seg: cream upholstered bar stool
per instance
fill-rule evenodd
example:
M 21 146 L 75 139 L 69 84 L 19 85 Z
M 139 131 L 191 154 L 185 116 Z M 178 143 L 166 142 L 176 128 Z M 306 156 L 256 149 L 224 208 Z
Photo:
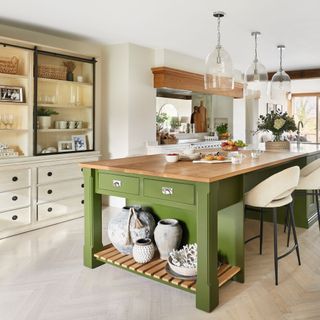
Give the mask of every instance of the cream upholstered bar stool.
M 317 211 L 318 223 L 320 230 L 320 214 L 319 201 L 318 196 L 319 198 L 320 180 L 320 159 L 317 159 L 301 169 L 299 182 L 295 190 L 302 190 L 307 192 L 307 195 L 314 195 L 315 197 Z M 290 217 L 287 213 L 285 224 L 284 231 L 286 231 L 286 227 L 288 227 L 288 235 L 287 246 L 289 246 L 291 226 L 290 222 L 289 224 Z
M 259 237 L 260 239 L 260 255 L 262 252 L 263 228 L 263 214 L 268 212 L 271 208 L 273 215 L 274 243 L 274 257 L 275 279 L 275 284 L 278 285 L 278 261 L 286 256 L 295 250 L 296 252 L 299 265 L 301 265 L 299 250 L 295 227 L 292 202 L 293 200 L 291 195 L 297 186 L 299 181 L 300 169 L 297 165 L 284 170 L 271 176 L 257 185 L 255 187 L 245 194 L 245 210 L 253 209 L 255 211 L 260 210 L 260 234 L 257 236 L 250 239 L 249 240 Z M 288 220 L 292 229 L 294 238 L 294 246 L 281 256 L 278 256 L 277 223 L 277 208 L 282 207 L 287 205 L 290 217 Z

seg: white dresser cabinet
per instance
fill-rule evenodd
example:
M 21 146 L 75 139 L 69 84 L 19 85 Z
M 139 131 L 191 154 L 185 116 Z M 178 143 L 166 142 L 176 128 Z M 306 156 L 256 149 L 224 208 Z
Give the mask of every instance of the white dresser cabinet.
M 81 169 L 78 163 L 99 160 L 99 152 L 83 152 L 85 153 L 68 155 L 58 155 L 43 157 L 27 157 L 23 159 L 0 161 L 0 238 L 1 238 L 47 226 L 83 216 L 84 198 L 84 184 Z

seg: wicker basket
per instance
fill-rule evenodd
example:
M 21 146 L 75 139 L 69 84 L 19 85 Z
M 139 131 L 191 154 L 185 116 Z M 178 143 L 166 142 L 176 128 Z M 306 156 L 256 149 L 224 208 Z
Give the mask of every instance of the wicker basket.
M 17 74 L 18 70 L 19 60 L 17 57 L 13 56 L 12 58 L 7 58 L 1 57 L 0 60 L 0 73 L 13 74 Z
M 63 66 L 49 65 L 39 65 L 38 68 L 38 77 L 43 78 L 53 79 L 60 80 L 66 80 L 67 70 L 67 68 Z
M 290 142 L 288 141 L 268 141 L 266 142 L 265 143 L 265 149 L 268 150 L 280 150 L 278 151 L 285 150 L 289 150 L 290 148 Z

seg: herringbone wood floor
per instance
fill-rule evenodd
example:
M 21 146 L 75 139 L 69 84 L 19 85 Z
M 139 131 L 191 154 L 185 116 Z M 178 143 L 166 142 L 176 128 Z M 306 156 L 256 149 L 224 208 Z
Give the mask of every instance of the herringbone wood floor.
M 213 312 L 208 314 L 195 309 L 194 295 L 140 277 L 109 265 L 104 265 L 93 270 L 82 267 L 83 219 L 78 219 L 73 221 L 2 240 L 0 242 L 0 320 L 36 320 L 41 319 L 60 320 L 181 320 L 228 319 L 232 320 L 263 319 L 273 320 L 280 319 L 292 320 L 320 319 L 320 235 L 317 225 L 308 230 L 298 229 L 302 260 L 302 267 L 297 266 L 296 256 L 292 254 L 280 262 L 280 283 L 278 287 L 274 286 L 272 224 L 265 224 L 264 256 L 258 256 L 258 244 L 257 240 L 246 245 L 246 284 L 230 282 L 220 289 L 220 306 Z M 246 221 L 247 236 L 252 235 L 258 226 L 255 221 Z M 279 246 L 284 250 L 285 237 L 279 227 Z M 112 210 L 108 208 L 108 217 Z

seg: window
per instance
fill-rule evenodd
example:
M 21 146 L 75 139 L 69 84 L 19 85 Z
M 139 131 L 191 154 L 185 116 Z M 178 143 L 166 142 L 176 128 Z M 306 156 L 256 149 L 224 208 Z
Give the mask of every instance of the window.
M 301 141 L 306 141 L 316 143 L 320 142 L 318 114 L 319 115 L 320 93 L 311 93 L 305 94 L 292 94 L 292 114 L 294 115 L 296 122 L 301 121 L 303 124 L 303 128 L 300 128 Z

